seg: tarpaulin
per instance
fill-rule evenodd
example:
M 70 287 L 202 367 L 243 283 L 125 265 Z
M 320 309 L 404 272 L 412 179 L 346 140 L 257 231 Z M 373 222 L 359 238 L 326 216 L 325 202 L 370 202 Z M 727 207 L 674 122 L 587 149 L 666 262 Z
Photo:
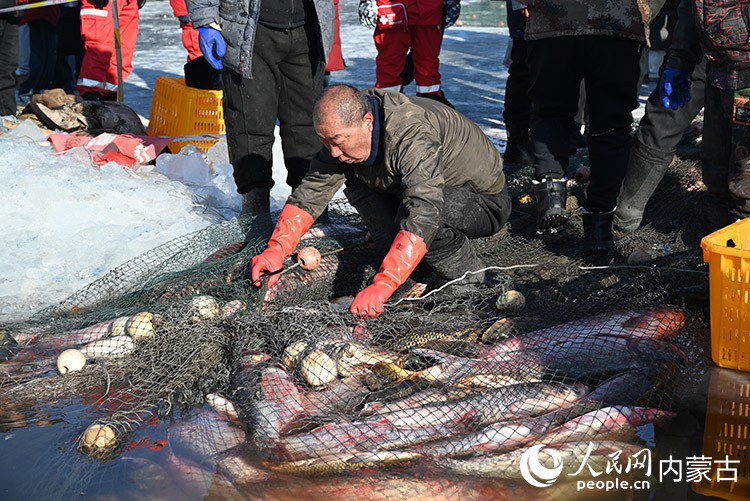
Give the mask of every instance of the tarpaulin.
M 48 138 L 57 153 L 63 153 L 74 148 L 82 148 L 90 153 L 95 163 L 101 165 L 112 162 L 128 167 L 133 167 L 154 160 L 158 155 L 174 138 L 166 136 L 138 136 L 126 134 L 119 134 L 103 133 L 96 136 L 84 135 L 74 135 L 66 133 L 53 133 Z

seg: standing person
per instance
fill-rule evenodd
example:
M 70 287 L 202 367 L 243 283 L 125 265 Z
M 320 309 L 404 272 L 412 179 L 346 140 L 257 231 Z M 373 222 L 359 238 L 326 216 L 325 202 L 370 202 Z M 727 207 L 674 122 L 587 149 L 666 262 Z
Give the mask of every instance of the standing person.
M 692 0 L 681 0 L 677 8 L 677 18 L 671 43 L 667 48 L 659 83 L 650 95 L 631 148 L 629 162 L 614 215 L 614 229 L 625 232 L 634 231 L 640 226 L 646 204 L 660 183 L 673 159 L 678 143 L 694 118 L 704 106 L 704 96 L 706 72 L 706 64 L 699 45 L 692 8 Z M 686 82 L 691 86 L 686 88 Z
M 81 36 L 84 42 L 85 52 L 77 83 L 78 92 L 84 100 L 117 100 L 118 74 L 113 18 L 111 0 L 82 0 L 81 5 Z M 122 59 L 122 76 L 123 82 L 132 71 L 132 59 L 136 44 L 139 26 L 139 3 L 135 0 L 112 0 L 117 2 L 120 39 Z
M 328 56 L 324 74 L 325 76 L 325 85 L 329 85 L 332 72 L 344 70 L 346 66 L 343 56 L 340 34 L 339 0 L 334 0 L 335 16 L 335 27 L 333 43 L 330 52 Z
M 408 51 L 412 52 L 417 96 L 432 98 L 452 107 L 441 88 L 441 75 L 439 69 L 439 57 L 441 49 L 444 29 L 454 24 L 460 14 L 460 0 L 360 0 L 360 21 L 363 25 L 375 28 L 373 37 L 378 54 L 376 58 L 376 88 L 399 91 L 403 84 L 402 73 L 406 65 Z
M 401 93 L 374 89 L 363 91 L 344 85 L 327 87 L 315 107 L 315 128 L 323 146 L 300 185 L 287 200 L 266 250 L 251 261 L 251 278 L 258 285 L 266 273 L 280 269 L 286 257 L 294 251 L 302 237 L 342 185 L 347 198 L 363 219 L 376 246 L 385 257 L 371 284 L 357 295 L 351 306 L 352 313 L 375 317 L 382 313 L 385 301 L 404 283 L 422 259 L 444 280 L 460 279 L 468 271 L 478 272 L 467 279 L 468 283 L 484 281 L 483 264 L 472 248 L 470 239 L 493 235 L 500 231 L 509 218 L 511 207 L 499 152 L 475 123 L 446 105 L 429 99 L 407 97 Z M 271 275 L 268 285 L 275 283 L 279 275 Z
M 748 3 L 735 0 L 694 0 L 695 16 L 700 44 L 707 60 L 707 83 L 705 91 L 704 129 L 702 143 L 702 177 L 708 191 L 701 202 L 705 233 L 711 233 L 741 218 L 750 217 L 750 124 L 748 103 L 750 95 L 750 10 Z M 689 100 L 691 92 L 688 76 L 683 73 L 676 76 L 679 80 L 674 85 L 679 89 L 685 89 Z
M 68 94 L 74 94 L 77 90 L 76 85 L 85 50 L 81 34 L 80 1 L 76 1 L 61 4 L 60 19 L 58 25 L 58 56 L 52 88 L 61 88 Z
M 0 14 L 0 45 L 4 50 L 0 51 L 0 116 L 15 116 L 17 112 L 16 91 L 16 73 L 19 63 L 19 30 L 18 26 L 20 18 L 15 12 Z
M 229 154 L 237 190 L 243 196 L 242 215 L 268 214 L 270 210 L 270 191 L 274 184 L 272 173 L 272 148 L 274 141 L 274 129 L 278 117 L 288 184 L 294 189 L 299 185 L 320 145 L 314 130 L 312 114 L 313 104 L 323 89 L 325 60 L 334 40 L 334 6 L 332 0 L 188 0 L 187 5 L 193 25 L 199 32 L 201 49 L 206 59 L 214 68 L 222 70 L 223 103 Z
M 29 60 L 29 72 L 27 77 L 18 88 L 19 102 L 28 103 L 32 95 L 40 93 L 51 88 L 55 74 L 55 69 L 57 64 L 58 38 L 57 26 L 60 16 L 60 5 L 52 5 L 23 11 L 21 23 L 29 26 L 30 55 Z
M 187 52 L 187 62 L 183 68 L 185 83 L 188 87 L 211 90 L 217 90 L 221 89 L 220 72 L 208 63 L 203 54 L 200 48 L 199 41 L 199 32 L 194 28 L 190 19 L 185 0 L 170 0 L 170 5 L 174 15 L 179 21 L 182 34 L 181 38 L 183 46 Z
M 512 45 L 505 92 L 503 118 L 505 122 L 508 140 L 503 156 L 503 160 L 506 166 L 519 166 L 532 163 L 531 151 L 530 124 L 531 103 L 528 93 L 530 83 L 528 67 L 526 62 L 527 52 L 527 46 L 524 37 L 527 12 L 526 6 L 514 0 L 506 0 L 507 10 L 507 21 Z
M 650 14 L 648 3 L 641 0 L 625 0 L 621 2 L 606 0 L 529 0 L 526 35 L 531 83 L 530 92 L 532 104 L 531 130 L 535 175 L 533 186 L 540 228 L 555 228 L 563 225 L 566 218 L 566 178 L 569 162 L 570 133 L 578 108 L 580 83 L 584 79 L 590 126 L 587 138 L 591 175 L 583 215 L 585 252 L 601 254 L 610 252 L 613 243 L 612 226 L 615 205 L 627 164 L 631 141 L 632 110 L 638 107 L 638 87 L 641 53 L 648 45 L 648 25 Z

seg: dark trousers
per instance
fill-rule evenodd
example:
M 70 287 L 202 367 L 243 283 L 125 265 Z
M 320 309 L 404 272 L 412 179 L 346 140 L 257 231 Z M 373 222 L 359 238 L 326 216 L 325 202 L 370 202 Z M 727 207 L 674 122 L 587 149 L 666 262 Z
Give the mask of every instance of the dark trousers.
M 44 20 L 36 20 L 28 23 L 29 27 L 30 50 L 29 69 L 28 77 L 19 88 L 19 92 L 23 94 L 29 91 L 35 94 L 51 88 L 55 73 L 57 62 L 58 39 L 57 28 Z
M 702 177 L 707 189 L 702 205 L 707 231 L 714 231 L 736 220 L 730 211 L 737 210 L 746 218 L 750 213 L 750 202 L 747 185 L 742 182 L 745 178 L 749 178 L 745 183 L 750 182 L 750 168 L 748 156 L 750 149 L 750 126 L 733 124 L 734 99 L 735 91 L 721 89 L 707 84 L 705 94 L 704 128 L 702 144 Z
M 0 46 L 4 48 L 0 52 L 0 116 L 15 116 L 17 107 L 16 100 L 16 84 L 15 73 L 18 67 L 18 50 L 19 46 L 18 37 L 18 24 L 0 17 Z
M 647 101 L 644 115 L 640 122 L 636 136 L 636 140 L 649 148 L 663 152 L 670 160 L 676 149 L 677 145 L 690 126 L 692 121 L 704 106 L 704 100 L 706 73 L 705 59 L 695 67 L 691 77 L 692 81 L 691 88 L 691 100 L 683 107 L 676 110 L 665 108 L 660 99 L 658 85 L 650 95 Z
M 443 191 L 444 205 L 441 213 L 443 225 L 431 243 L 426 241 L 428 252 L 424 260 L 429 264 L 431 260 L 438 261 L 457 251 L 466 239 L 472 239 L 490 236 L 500 231 L 509 218 L 511 210 L 511 201 L 506 187 L 501 193 L 493 195 L 479 194 L 466 187 L 445 186 Z M 379 251 L 383 254 L 387 253 L 393 240 L 400 229 L 400 223 L 407 215 L 407 211 L 400 196 L 374 191 L 358 179 L 348 179 L 344 192 L 351 205 L 359 212 Z
M 522 38 L 514 38 L 511 53 L 511 64 L 508 69 L 508 76 L 506 84 L 503 117 L 509 138 L 521 141 L 528 132 L 530 125 L 531 101 L 528 93 L 530 84 L 529 72 L 527 64 L 527 42 Z
M 614 208 L 627 165 L 631 139 L 632 110 L 638 107 L 637 82 L 639 77 L 641 52 L 645 48 L 637 42 L 621 38 L 598 36 L 563 36 L 528 42 L 528 62 L 531 82 L 530 93 L 532 104 L 531 131 L 536 179 L 552 178 L 559 179 L 566 176 L 569 164 L 569 143 L 574 117 L 578 111 L 580 82 L 584 78 L 589 120 L 589 133 L 587 138 L 591 171 L 586 208 L 593 212 L 608 212 Z
M 274 184 L 272 173 L 272 148 L 274 141 L 274 129 L 278 118 L 285 164 L 287 169 L 287 182 L 293 189 L 297 187 L 308 170 L 311 158 L 320 150 L 321 144 L 314 130 L 312 115 L 313 103 L 323 90 L 323 65 L 318 38 L 314 28 L 301 27 L 288 30 L 274 30 L 258 24 L 254 45 L 252 63 L 253 78 L 244 78 L 236 72 L 225 67 L 222 74 L 224 118 L 227 125 L 227 138 L 230 161 L 234 169 L 234 177 L 238 192 L 243 194 L 255 188 L 271 189 Z

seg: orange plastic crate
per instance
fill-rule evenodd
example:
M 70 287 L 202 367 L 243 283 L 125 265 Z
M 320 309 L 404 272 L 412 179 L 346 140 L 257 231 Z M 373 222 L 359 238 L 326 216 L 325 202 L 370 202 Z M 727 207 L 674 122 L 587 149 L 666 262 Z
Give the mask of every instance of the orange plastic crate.
M 704 260 L 709 263 L 710 305 L 710 321 L 712 358 L 718 366 L 750 372 L 750 218 L 730 225 L 703 238 L 701 242 Z
M 152 136 L 197 136 L 206 134 L 219 135 L 225 134 L 225 128 L 222 103 L 223 91 L 217 91 L 197 89 L 186 86 L 183 78 L 159 77 L 156 80 L 149 121 L 148 134 Z M 176 153 L 187 144 L 192 144 L 205 152 L 219 140 L 208 138 L 206 139 L 171 142 L 168 146 L 171 152 Z
M 702 494 L 730 500 L 750 500 L 750 465 L 748 461 L 750 454 L 750 375 L 725 369 L 715 369 L 711 372 L 707 404 L 702 454 L 713 459 L 709 480 L 703 479 L 697 483 L 692 483 L 693 490 Z M 727 472 L 719 475 L 717 460 L 723 469 L 728 467 L 736 470 L 737 477 L 733 482 Z M 740 463 L 723 463 L 727 459 Z

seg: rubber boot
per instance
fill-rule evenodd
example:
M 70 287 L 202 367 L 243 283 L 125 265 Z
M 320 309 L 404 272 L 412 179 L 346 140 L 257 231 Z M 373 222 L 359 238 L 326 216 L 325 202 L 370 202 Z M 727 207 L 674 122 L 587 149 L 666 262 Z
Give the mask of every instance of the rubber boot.
M 442 90 L 437 91 L 428 93 L 416 93 L 417 97 L 422 97 L 431 99 L 439 102 L 445 105 L 455 109 L 451 102 L 446 98 Z
M 463 295 L 476 291 L 476 286 L 485 282 L 485 272 L 481 270 L 486 266 L 476 254 L 468 238 L 465 238 L 461 245 L 456 251 L 446 255 L 438 255 L 427 253 L 425 260 L 430 267 L 435 271 L 439 278 L 435 288 L 439 288 L 448 282 L 462 277 L 466 274 L 465 278 L 450 285 L 440 290 L 440 298 L 456 295 Z
M 521 167 L 530 166 L 533 162 L 530 136 L 528 130 L 521 130 L 517 131 L 508 127 L 508 139 L 505 151 L 502 156 L 504 165 L 508 167 Z
M 270 214 L 270 188 L 252 188 L 250 191 L 242 195 L 242 210 L 240 216 L 240 221 L 241 227 L 246 237 L 246 241 L 266 238 L 270 236 L 273 229 L 273 223 Z
M 674 156 L 672 152 L 666 152 L 651 148 L 636 140 L 631 150 L 629 161 L 619 196 L 614 218 L 614 228 L 619 231 L 626 232 L 636 231 L 641 223 L 646 204 L 663 178 Z
M 614 215 L 614 211 L 603 213 L 591 213 L 584 209 L 583 213 L 584 239 L 584 252 L 595 254 L 608 254 L 613 248 L 613 239 L 612 226 Z
M 566 180 L 562 179 L 556 180 L 544 179 L 541 181 L 533 181 L 532 186 L 536 201 L 536 205 L 539 229 L 545 229 L 562 227 L 569 214 L 565 211 L 567 194 Z

